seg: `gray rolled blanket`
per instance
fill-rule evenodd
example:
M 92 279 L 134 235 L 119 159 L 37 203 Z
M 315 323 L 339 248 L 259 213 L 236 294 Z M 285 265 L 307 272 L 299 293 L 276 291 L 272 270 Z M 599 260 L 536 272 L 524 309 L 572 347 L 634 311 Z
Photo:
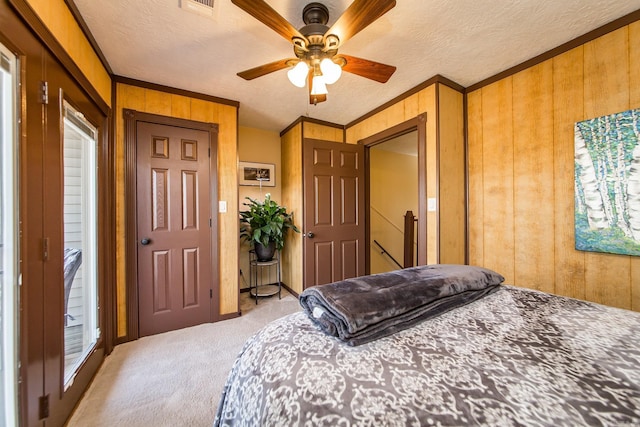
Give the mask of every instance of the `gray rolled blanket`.
M 504 277 L 491 270 L 475 266 L 435 264 L 423 266 L 349 279 L 306 289 L 300 296 L 300 303 L 307 315 L 326 333 L 354 346 L 378 339 L 409 327 L 424 320 L 476 300 L 492 292 L 504 281 Z

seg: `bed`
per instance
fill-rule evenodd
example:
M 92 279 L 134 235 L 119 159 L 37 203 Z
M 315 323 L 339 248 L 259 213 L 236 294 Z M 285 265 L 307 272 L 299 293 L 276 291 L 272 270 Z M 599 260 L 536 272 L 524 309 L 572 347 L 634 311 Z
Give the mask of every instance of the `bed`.
M 502 425 L 551 426 L 640 425 L 640 313 L 618 309 L 532 290 L 499 284 L 475 300 L 414 322 L 402 330 L 355 345 L 324 330 L 309 311 L 298 312 L 268 324 L 247 342 L 234 364 L 223 392 L 214 422 L 215 426 L 417 426 Z

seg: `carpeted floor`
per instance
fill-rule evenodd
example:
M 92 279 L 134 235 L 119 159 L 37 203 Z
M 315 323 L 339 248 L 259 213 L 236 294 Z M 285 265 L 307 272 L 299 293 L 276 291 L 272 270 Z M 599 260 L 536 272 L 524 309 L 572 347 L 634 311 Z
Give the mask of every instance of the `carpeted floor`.
M 106 359 L 67 425 L 72 426 L 211 426 L 223 387 L 233 362 L 247 339 L 269 322 L 301 309 L 297 299 L 283 290 L 281 301 L 277 296 L 261 299 L 257 306 L 247 293 L 241 293 L 241 317 L 212 324 L 206 324 L 144 338 L 117 346 Z

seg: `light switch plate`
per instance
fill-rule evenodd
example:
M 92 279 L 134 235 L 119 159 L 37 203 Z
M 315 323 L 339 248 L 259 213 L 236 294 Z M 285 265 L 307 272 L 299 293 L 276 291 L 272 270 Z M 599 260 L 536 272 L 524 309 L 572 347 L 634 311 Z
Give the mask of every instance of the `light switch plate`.
M 428 198 L 428 211 L 431 212 L 435 212 L 436 210 L 436 198 Z
M 227 202 L 225 201 L 219 201 L 219 213 L 226 213 L 227 211 Z

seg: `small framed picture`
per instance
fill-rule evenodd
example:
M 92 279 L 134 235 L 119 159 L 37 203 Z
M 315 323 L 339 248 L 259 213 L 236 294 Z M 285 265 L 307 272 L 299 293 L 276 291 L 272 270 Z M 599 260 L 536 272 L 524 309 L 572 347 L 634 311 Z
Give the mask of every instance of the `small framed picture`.
M 240 161 L 239 163 L 238 172 L 239 184 L 246 186 L 258 186 L 275 187 L 275 164 L 247 162 Z

